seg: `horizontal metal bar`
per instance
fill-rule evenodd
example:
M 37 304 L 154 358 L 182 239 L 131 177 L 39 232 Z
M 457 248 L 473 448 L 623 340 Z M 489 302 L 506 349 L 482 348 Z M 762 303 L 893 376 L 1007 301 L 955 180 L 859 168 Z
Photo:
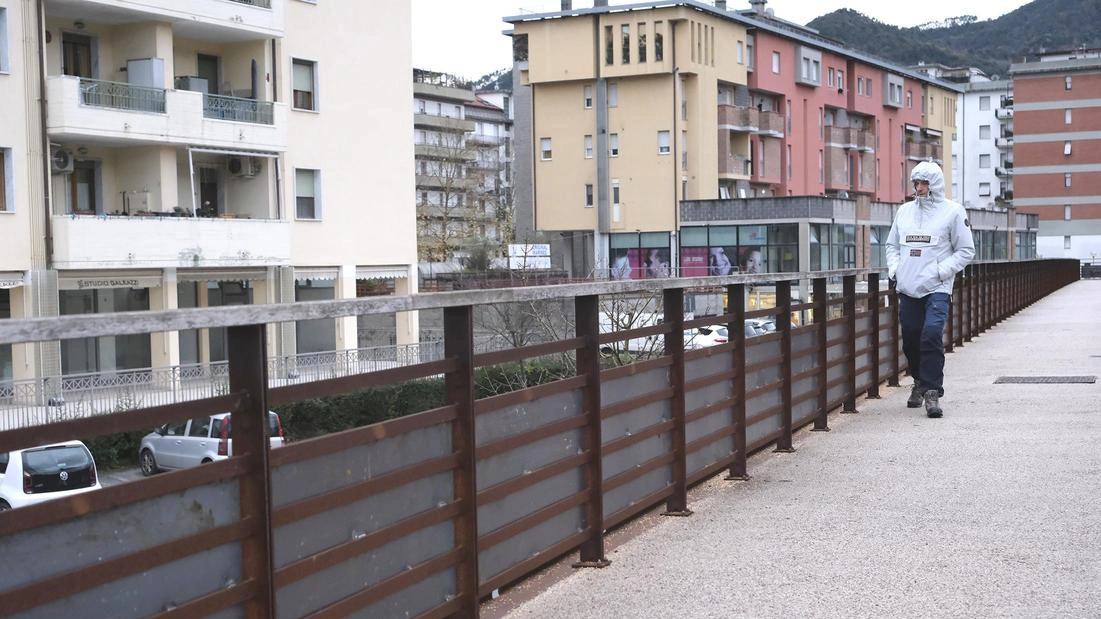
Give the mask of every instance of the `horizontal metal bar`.
M 592 489 L 586 488 L 558 500 L 527 515 L 513 520 L 498 528 L 479 536 L 478 541 L 479 552 L 483 552 L 513 537 L 531 529 L 564 512 L 588 502 L 592 494 Z
M 520 579 L 541 566 L 557 560 L 564 555 L 578 548 L 591 534 L 591 530 L 587 527 L 586 529 L 568 537 L 559 542 L 516 564 L 483 581 L 479 588 L 479 597 L 489 596 L 495 590 L 506 586 Z
M 602 451 L 603 457 L 611 454 L 652 437 L 672 431 L 674 427 L 674 421 L 670 419 L 657 423 L 653 424 L 639 431 L 607 441 L 604 445 Z
M 587 420 L 586 415 L 576 415 L 538 426 L 520 433 L 514 434 L 491 443 L 477 447 L 475 451 L 478 460 L 483 460 L 530 444 L 534 442 L 586 426 Z
M 635 516 L 638 514 L 648 510 L 667 498 L 675 491 L 675 487 L 670 484 L 611 514 L 604 518 L 604 529 L 610 529 Z
M 687 481 L 689 485 L 697 483 L 710 477 L 719 471 L 728 467 L 738 456 L 738 452 L 734 452 L 726 456 L 696 472 L 689 475 Z
M 672 463 L 675 457 L 672 452 L 665 452 L 624 471 L 604 480 L 603 485 L 605 493 L 620 487 L 637 479 L 648 473 L 661 468 Z
M 559 380 L 480 399 L 476 401 L 474 411 L 475 415 L 481 415 L 501 410 L 524 403 L 532 402 L 561 393 L 582 389 L 587 383 L 587 377 L 582 375 Z
M 628 412 L 645 405 L 669 399 L 675 395 L 675 390 L 671 387 L 667 387 L 657 391 L 619 402 L 603 406 L 601 410 L 601 419 L 607 419 Z
M 575 469 L 588 463 L 591 458 L 591 452 L 586 452 L 558 460 L 550 464 L 534 470 L 529 473 L 524 473 L 504 481 L 478 492 L 477 502 L 479 506 L 490 504 L 500 500 L 514 493 L 530 487 L 538 483 Z
M 145 619 L 203 619 L 212 615 L 218 611 L 228 609 L 241 604 L 255 597 L 258 589 L 255 579 L 247 579 L 242 582 L 234 584 L 226 588 L 180 604 L 175 607 L 150 616 Z

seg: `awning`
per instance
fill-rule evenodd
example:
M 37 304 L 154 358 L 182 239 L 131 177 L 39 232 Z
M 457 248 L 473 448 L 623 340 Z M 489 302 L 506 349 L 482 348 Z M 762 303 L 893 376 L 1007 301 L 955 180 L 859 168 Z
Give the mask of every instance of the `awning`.
M 213 281 L 217 282 L 234 281 L 264 281 L 267 277 L 267 271 L 263 269 L 259 270 L 211 269 L 196 269 L 192 270 L 178 270 L 177 275 L 178 282 L 208 282 Z
M 356 272 L 356 280 L 385 279 L 402 279 L 408 277 L 408 268 L 403 266 L 393 265 L 385 266 L 369 266 L 357 267 Z
M 944 134 L 939 130 L 932 129 L 927 127 L 924 131 L 926 135 L 936 137 L 940 137 Z
M 160 272 L 138 271 L 119 271 L 106 274 L 102 273 L 90 274 L 60 274 L 58 282 L 59 289 L 66 290 L 108 289 L 113 288 L 147 288 L 158 287 L 162 285 L 162 277 Z
M 299 282 L 309 280 L 336 280 L 339 276 L 339 269 L 335 267 L 312 267 L 300 268 L 296 267 L 294 270 L 294 279 Z
M 906 131 L 918 133 L 922 132 L 922 128 L 916 125 L 910 124 L 908 123 L 904 125 Z
M 22 272 L 4 272 L 0 271 L 0 289 L 8 289 L 25 286 L 24 275 Z
M 280 153 L 273 152 L 255 151 L 231 149 L 201 148 L 203 147 L 188 147 L 191 152 L 245 157 L 278 158 Z

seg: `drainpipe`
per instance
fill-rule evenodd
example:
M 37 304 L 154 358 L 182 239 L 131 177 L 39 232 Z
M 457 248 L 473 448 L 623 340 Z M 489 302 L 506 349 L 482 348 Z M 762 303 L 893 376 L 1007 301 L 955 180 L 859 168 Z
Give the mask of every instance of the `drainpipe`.
M 673 273 L 680 275 L 679 220 L 680 222 L 679 210 L 678 191 L 681 184 L 680 178 L 683 172 L 680 165 L 680 153 L 678 145 L 680 132 L 679 123 L 679 103 L 677 95 L 677 91 L 679 84 L 679 68 L 677 64 L 676 49 L 676 26 L 679 20 L 669 20 L 670 30 L 670 55 L 672 67 L 671 73 L 672 85 L 672 120 L 671 135 L 673 162 L 673 191 L 674 223 L 673 238 L 678 240 L 677 246 L 671 252 L 672 260 L 671 269 Z
M 41 138 L 43 150 L 43 172 L 44 206 L 43 215 L 44 221 L 45 267 L 49 266 L 52 260 L 53 244 L 51 224 L 52 204 L 52 184 L 50 162 L 50 146 L 47 128 L 46 56 L 45 43 L 45 15 L 44 0 L 38 0 L 37 5 L 38 46 L 40 66 L 39 71 L 40 93 L 39 101 Z

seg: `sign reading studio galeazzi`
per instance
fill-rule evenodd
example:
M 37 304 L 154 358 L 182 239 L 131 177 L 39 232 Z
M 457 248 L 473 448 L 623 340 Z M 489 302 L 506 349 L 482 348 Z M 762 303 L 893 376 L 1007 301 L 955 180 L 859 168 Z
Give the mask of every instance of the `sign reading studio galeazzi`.
M 139 287 L 139 279 L 79 279 L 75 281 L 77 289 L 111 288 L 134 287 Z
M 24 286 L 24 281 L 21 279 L 0 279 L 0 289 L 7 289 Z

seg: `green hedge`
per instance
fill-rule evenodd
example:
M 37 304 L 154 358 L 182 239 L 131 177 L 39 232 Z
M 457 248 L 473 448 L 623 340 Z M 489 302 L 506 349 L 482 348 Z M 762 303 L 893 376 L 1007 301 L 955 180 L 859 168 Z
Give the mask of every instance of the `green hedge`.
M 285 436 L 293 442 L 363 426 L 439 407 L 445 403 L 443 378 L 419 380 L 353 393 L 313 399 L 273 408 L 280 416 Z M 479 369 L 475 373 L 475 398 L 482 398 L 526 387 L 554 381 L 572 375 L 564 365 L 539 361 L 498 365 Z M 92 452 L 98 466 L 104 468 L 135 467 L 141 440 L 151 429 L 106 436 L 83 440 Z

